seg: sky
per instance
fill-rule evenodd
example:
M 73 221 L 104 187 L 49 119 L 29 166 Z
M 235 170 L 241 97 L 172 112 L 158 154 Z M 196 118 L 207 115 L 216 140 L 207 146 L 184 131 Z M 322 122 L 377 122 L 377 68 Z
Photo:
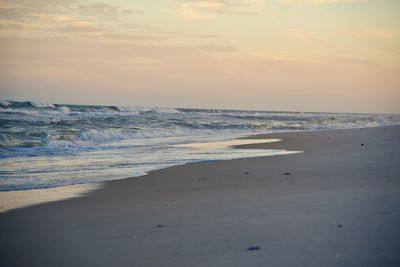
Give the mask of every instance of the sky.
M 67 0 L 0 0 L 0 99 L 23 100 L 68 104 L 92 104 L 263 110 L 400 113 L 400 1 L 396 0 L 118 0 L 111 1 Z

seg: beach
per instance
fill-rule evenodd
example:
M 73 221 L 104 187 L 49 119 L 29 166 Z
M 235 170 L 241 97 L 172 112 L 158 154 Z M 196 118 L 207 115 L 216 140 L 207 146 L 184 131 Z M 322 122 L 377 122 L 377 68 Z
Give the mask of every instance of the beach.
M 297 154 L 230 160 L 192 163 L 154 171 L 145 176 L 104 182 L 104 186 L 84 196 L 0 213 L 0 262 L 2 266 L 400 266 L 400 126 L 356 129 L 298 132 L 255 135 L 247 138 L 283 139 L 279 142 L 238 146 L 237 149 L 283 149 L 291 151 L 304 151 Z

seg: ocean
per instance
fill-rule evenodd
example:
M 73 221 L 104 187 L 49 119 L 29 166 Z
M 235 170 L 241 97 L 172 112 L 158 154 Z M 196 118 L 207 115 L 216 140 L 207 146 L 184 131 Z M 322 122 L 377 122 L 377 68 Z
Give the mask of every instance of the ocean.
M 294 151 L 251 149 L 242 150 L 221 146 L 210 146 L 205 149 L 201 146 L 192 144 L 216 142 L 224 142 L 249 135 L 263 133 L 372 127 L 379 126 L 400 125 L 400 115 L 376 114 L 320 113 L 200 109 L 118 106 L 68 105 L 41 103 L 30 101 L 21 102 L 1 100 L 0 105 L 0 191 L 6 191 L 54 187 L 66 185 L 83 184 L 144 175 L 149 171 L 196 161 L 208 161 L 298 153 Z

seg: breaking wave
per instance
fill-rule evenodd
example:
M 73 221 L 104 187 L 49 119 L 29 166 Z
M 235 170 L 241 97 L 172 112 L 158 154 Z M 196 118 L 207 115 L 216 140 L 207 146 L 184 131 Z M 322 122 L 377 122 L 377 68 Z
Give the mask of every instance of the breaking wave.
M 249 134 L 288 131 L 355 128 L 396 125 L 400 125 L 400 115 L 374 114 L 312 113 L 292 112 L 274 112 L 204 109 L 182 109 L 154 107 L 72 105 L 45 103 L 27 101 L 23 102 L 0 100 L 0 190 L 8 190 L 43 187 L 111 179 L 118 177 L 122 178 L 154 169 L 202 159 L 224 159 L 236 157 L 238 152 L 221 152 L 217 154 L 194 154 L 190 151 L 184 151 L 173 146 L 177 144 L 206 141 L 225 140 Z M 251 152 L 255 155 L 261 152 Z M 27 157 L 30 163 L 26 165 Z
M 1 100 L 0 115 L 0 148 L 16 148 L 45 146 L 56 149 L 58 141 L 64 148 L 67 143 L 69 147 L 88 146 L 125 140 L 181 136 L 197 136 L 215 134 L 245 134 L 284 131 L 311 130 L 368 127 L 392 125 L 400 124 L 400 115 L 358 114 L 324 113 L 272 112 L 224 110 L 181 109 L 152 107 L 110 106 L 64 105 L 29 101 L 21 102 Z

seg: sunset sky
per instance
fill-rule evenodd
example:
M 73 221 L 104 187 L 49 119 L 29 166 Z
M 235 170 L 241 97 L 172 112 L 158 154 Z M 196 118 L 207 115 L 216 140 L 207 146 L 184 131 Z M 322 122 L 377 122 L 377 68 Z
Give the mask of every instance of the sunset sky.
M 275 110 L 400 113 L 400 0 L 148 0 L 87 1 L 83 0 L 0 0 L 0 99 L 25 100 L 59 103 L 212 108 Z

